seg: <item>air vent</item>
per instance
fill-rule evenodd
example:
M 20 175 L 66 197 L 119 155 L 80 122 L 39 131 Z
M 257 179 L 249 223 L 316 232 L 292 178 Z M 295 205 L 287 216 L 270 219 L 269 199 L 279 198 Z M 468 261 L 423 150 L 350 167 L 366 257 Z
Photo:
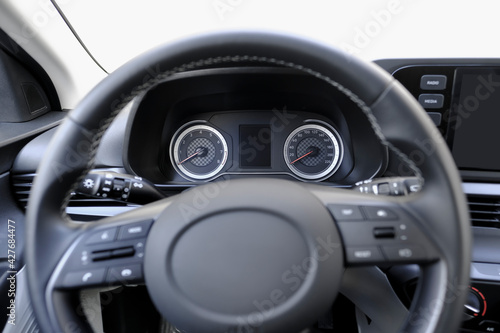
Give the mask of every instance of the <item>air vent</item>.
M 21 208 L 25 209 L 27 205 L 30 192 L 35 175 L 34 173 L 26 174 L 12 175 L 12 181 L 14 193 L 16 199 L 18 203 Z
M 500 228 L 500 197 L 494 196 L 490 196 L 468 195 L 468 199 L 469 207 L 471 218 L 471 222 L 473 226 L 487 227 Z

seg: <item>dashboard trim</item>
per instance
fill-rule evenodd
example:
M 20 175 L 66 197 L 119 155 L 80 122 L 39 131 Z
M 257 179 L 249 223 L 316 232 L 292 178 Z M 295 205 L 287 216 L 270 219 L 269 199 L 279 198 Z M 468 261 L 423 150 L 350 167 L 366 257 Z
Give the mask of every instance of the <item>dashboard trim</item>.
M 465 194 L 486 195 L 496 196 L 500 196 L 500 184 L 484 183 L 478 183 L 466 182 L 462 184 L 462 187 Z

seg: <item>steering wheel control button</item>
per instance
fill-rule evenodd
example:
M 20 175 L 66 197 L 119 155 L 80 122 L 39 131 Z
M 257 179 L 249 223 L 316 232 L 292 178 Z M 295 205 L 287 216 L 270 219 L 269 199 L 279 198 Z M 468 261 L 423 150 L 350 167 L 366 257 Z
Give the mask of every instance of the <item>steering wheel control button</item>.
M 384 254 L 389 261 L 418 261 L 426 259 L 425 251 L 419 246 L 415 245 L 411 245 L 389 246 L 388 245 L 382 247 Z
M 135 250 L 133 246 L 129 246 L 127 247 L 126 247 L 114 249 L 103 250 L 93 251 L 91 256 L 93 261 L 99 261 L 118 258 L 125 257 L 130 257 L 134 256 L 136 251 Z
M 97 269 L 91 269 L 83 271 L 75 272 L 68 273 L 65 277 L 63 283 L 63 287 L 82 287 L 94 285 L 97 285 L 103 282 L 106 271 L 106 268 L 101 268 Z
M 381 262 L 385 261 L 381 251 L 378 247 L 355 247 L 351 248 L 346 248 L 346 258 L 348 262 L 353 264 L 358 263 L 370 263 Z
M 388 238 L 391 239 L 395 238 L 396 233 L 394 227 L 377 227 L 373 229 L 373 234 L 375 238 L 380 239 Z
M 134 264 L 130 265 L 125 265 L 110 267 L 106 280 L 108 282 L 114 284 L 121 284 L 138 283 L 143 281 L 143 275 L 142 268 L 140 264 Z
M 113 250 L 111 254 L 113 258 L 124 257 L 133 256 L 135 253 L 135 251 L 133 247 L 125 247 L 127 248 L 122 248 L 114 250 Z
M 344 205 L 328 204 L 328 208 L 331 213 L 337 221 L 354 221 L 359 220 L 357 221 L 364 220 L 363 215 L 359 207 L 351 205 Z
M 110 259 L 112 256 L 112 251 L 99 251 L 97 252 L 93 252 L 92 255 L 92 260 L 94 261 L 98 261 Z
M 369 220 L 382 220 L 380 221 L 397 220 L 398 216 L 391 210 L 383 207 L 370 206 L 370 207 L 366 206 L 361 208 L 362 209 L 366 215 Z
M 418 100 L 422 107 L 426 109 L 439 109 L 443 107 L 444 103 L 444 95 L 440 94 L 423 94 L 419 95 Z
M 103 230 L 97 232 L 92 235 L 87 239 L 86 244 L 93 244 L 106 243 L 114 241 L 116 237 L 117 232 L 117 228 L 115 227 L 116 228 L 111 228 Z
M 153 221 L 149 220 L 150 221 L 146 221 L 125 226 L 122 226 L 118 237 L 119 240 L 122 240 L 138 238 L 142 238 L 146 236 Z
M 135 256 L 138 258 L 142 259 L 144 256 L 144 247 L 145 241 L 138 241 L 134 246 L 135 252 Z
M 420 88 L 423 90 L 443 90 L 446 88 L 447 78 L 445 75 L 423 75 L 421 78 L 420 84 Z

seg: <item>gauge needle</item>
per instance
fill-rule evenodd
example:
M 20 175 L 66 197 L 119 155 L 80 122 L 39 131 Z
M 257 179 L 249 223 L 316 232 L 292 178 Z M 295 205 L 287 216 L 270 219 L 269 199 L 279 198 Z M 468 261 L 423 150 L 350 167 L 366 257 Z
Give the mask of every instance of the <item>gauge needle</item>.
M 298 161 L 314 152 L 316 150 L 312 150 L 307 153 L 298 158 L 290 163 L 291 164 L 293 164 Z
M 203 151 L 203 149 L 198 149 L 195 153 L 189 156 L 177 164 L 180 165 L 196 156 L 202 153 Z

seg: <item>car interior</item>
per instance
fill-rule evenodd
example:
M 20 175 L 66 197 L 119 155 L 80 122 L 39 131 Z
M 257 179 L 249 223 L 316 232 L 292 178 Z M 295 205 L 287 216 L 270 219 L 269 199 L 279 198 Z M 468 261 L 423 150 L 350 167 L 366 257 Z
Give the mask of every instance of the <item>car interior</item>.
M 489 1 L 480 10 L 445 1 L 446 5 L 393 0 L 358 4 L 298 4 L 280 1 L 266 6 L 245 1 L 218 0 L 191 5 L 109 0 L 83 2 L 69 0 L 23 1 L 6 0 L 0 3 L 0 301 L 3 333 L 33 332 L 283 333 L 500 332 L 500 159 L 495 152 L 499 140 L 500 62 L 492 31 L 495 2 Z M 436 18 L 442 18 L 454 47 L 439 42 L 439 35 L 421 38 L 418 27 L 403 29 L 415 19 L 432 31 Z M 346 37 L 327 38 L 326 27 L 336 29 L 342 25 Z M 467 27 L 456 15 L 470 14 Z M 324 15 L 331 15 L 339 22 L 326 23 Z M 483 35 L 469 33 L 482 28 Z

